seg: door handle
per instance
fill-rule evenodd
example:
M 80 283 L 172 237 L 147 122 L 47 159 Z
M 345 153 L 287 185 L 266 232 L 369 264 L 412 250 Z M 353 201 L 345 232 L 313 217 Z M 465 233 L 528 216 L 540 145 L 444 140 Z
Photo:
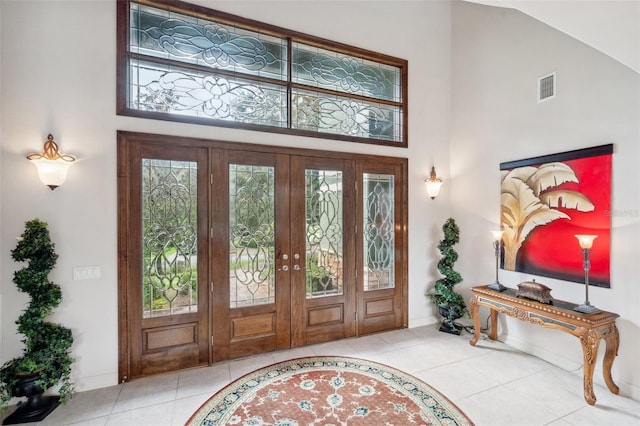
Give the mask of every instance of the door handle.
M 278 271 L 282 271 L 287 272 L 289 269 L 288 265 L 284 264 L 281 268 L 278 268 Z M 288 254 L 282 254 L 282 260 L 287 261 L 289 258 Z
M 296 263 L 293 267 L 294 270 L 297 271 L 301 269 L 301 267 L 297 264 Z

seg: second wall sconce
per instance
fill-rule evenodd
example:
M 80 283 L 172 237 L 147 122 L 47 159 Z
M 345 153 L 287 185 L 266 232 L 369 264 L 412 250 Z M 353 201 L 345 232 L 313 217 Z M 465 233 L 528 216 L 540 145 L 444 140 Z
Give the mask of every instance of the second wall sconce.
M 427 192 L 430 198 L 434 199 L 438 196 L 442 183 L 443 183 L 441 179 L 437 177 L 435 167 L 432 167 L 429 178 L 425 179 L 425 183 L 427 187 Z
M 63 184 L 66 179 L 68 170 L 75 160 L 75 156 L 60 154 L 58 151 L 58 147 L 54 140 L 53 136 L 49 134 L 47 140 L 44 144 L 44 149 L 42 153 L 35 153 L 29 154 L 26 158 L 32 162 L 36 166 L 40 180 L 52 190 Z

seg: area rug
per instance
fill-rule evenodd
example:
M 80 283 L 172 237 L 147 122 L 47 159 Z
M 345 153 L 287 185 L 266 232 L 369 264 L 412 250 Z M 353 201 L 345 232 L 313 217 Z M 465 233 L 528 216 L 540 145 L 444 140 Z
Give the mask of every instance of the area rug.
M 185 425 L 272 425 L 276 426 L 319 425 L 417 425 L 473 425 L 472 421 L 443 395 L 419 379 L 391 367 L 362 359 L 343 357 L 308 357 L 281 362 L 252 372 L 233 382 L 215 394 L 197 410 Z

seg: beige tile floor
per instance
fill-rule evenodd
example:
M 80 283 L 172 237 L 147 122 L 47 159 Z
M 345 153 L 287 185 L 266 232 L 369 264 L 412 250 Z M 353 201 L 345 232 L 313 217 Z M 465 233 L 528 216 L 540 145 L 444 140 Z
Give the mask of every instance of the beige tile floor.
M 612 394 L 604 387 L 595 384 L 595 393 L 598 400 L 595 406 L 586 405 L 582 392 L 582 371 L 568 372 L 535 357 L 522 353 L 499 342 L 481 340 L 475 348 L 468 344 L 470 334 L 464 333 L 460 336 L 437 332 L 437 326 L 426 326 L 299 348 L 220 363 L 213 366 L 137 380 L 112 387 L 77 393 L 67 405 L 59 407 L 40 424 L 45 425 L 117 425 L 146 426 L 183 425 L 193 412 L 214 393 L 233 380 L 262 366 L 297 357 L 320 355 L 340 355 L 364 358 L 396 367 L 421 379 L 433 386 L 455 403 L 479 426 L 490 425 L 552 425 L 556 426 L 577 425 L 598 425 L 607 426 L 640 425 L 640 402 Z M 601 374 L 601 366 L 597 365 L 596 374 Z

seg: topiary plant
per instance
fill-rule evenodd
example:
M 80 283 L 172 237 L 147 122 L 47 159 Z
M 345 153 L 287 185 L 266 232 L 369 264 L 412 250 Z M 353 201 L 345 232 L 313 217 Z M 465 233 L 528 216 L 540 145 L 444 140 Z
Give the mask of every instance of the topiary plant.
M 444 237 L 437 246 L 442 256 L 437 265 L 439 272 L 444 276 L 435 282 L 435 293 L 428 293 L 427 295 L 439 309 L 439 313 L 443 316 L 443 321 L 440 328 L 440 331 L 456 334 L 461 334 L 462 327 L 456 324 L 455 320 L 465 315 L 469 315 L 463 296 L 453 290 L 454 286 L 463 280 L 460 273 L 453 269 L 454 264 L 458 258 L 458 254 L 452 247 L 459 242 L 459 229 L 453 218 L 448 218 L 442 228 Z
M 13 281 L 19 290 L 28 294 L 32 300 L 17 320 L 18 332 L 24 336 L 24 346 L 23 355 L 8 361 L 0 368 L 0 410 L 5 411 L 11 398 L 15 396 L 29 396 L 18 383 L 26 377 L 33 377 L 33 383 L 43 391 L 59 383 L 59 398 L 55 398 L 55 405 L 66 402 L 73 390 L 70 375 L 73 359 L 70 354 L 73 338 L 71 330 L 61 325 L 44 321 L 60 303 L 62 296 L 60 287 L 49 280 L 48 275 L 54 267 L 58 257 L 54 250 L 46 223 L 36 219 L 26 222 L 25 230 L 15 249 L 11 251 L 12 258 L 17 262 L 29 261 L 27 266 L 15 272 Z M 16 412 L 20 410 L 21 404 Z

